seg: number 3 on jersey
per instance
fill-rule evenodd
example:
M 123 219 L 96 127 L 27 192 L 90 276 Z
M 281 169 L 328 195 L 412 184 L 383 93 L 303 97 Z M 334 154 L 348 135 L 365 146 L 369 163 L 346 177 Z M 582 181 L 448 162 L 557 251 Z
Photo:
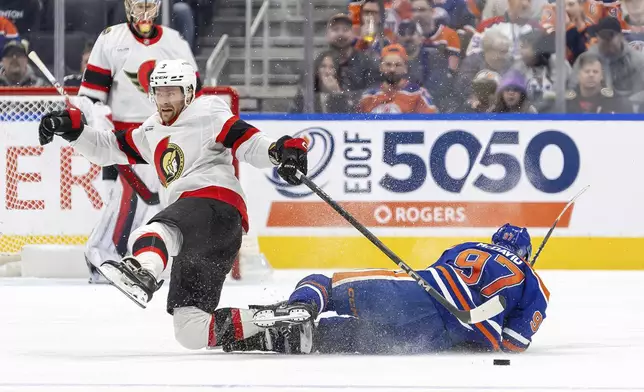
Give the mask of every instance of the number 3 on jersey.
M 492 255 L 487 252 L 476 249 L 469 249 L 460 253 L 454 262 L 455 266 L 459 268 L 456 271 L 467 285 L 474 285 L 479 284 L 485 268 Z M 492 297 L 504 288 L 514 286 L 522 283 L 525 278 L 523 271 L 511 261 L 502 255 L 498 254 L 492 260 L 507 269 L 508 273 L 497 277 L 491 282 L 485 286 L 481 288 L 481 294 L 487 297 Z

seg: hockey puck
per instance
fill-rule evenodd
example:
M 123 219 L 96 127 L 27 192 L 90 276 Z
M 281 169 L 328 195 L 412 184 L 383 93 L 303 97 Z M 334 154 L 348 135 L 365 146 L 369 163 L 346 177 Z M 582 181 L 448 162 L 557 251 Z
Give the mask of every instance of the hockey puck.
M 510 365 L 510 360 L 506 359 L 494 359 L 493 362 L 494 365 L 506 366 Z

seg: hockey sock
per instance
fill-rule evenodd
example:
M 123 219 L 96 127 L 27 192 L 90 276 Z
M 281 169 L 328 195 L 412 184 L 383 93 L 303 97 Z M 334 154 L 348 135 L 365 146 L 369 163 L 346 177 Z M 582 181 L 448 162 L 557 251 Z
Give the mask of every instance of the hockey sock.
M 168 252 L 165 244 L 162 238 L 156 233 L 151 232 L 140 235 L 135 241 L 132 247 L 132 254 L 141 265 L 141 267 L 149 271 L 157 278 L 158 278 L 166 267 L 168 259 Z
M 295 289 L 289 298 L 288 302 L 289 304 L 298 302 L 311 303 L 316 304 L 319 313 L 327 311 L 333 311 L 329 296 L 331 292 L 332 283 L 331 278 L 320 274 L 314 274 L 306 277 L 298 283 Z

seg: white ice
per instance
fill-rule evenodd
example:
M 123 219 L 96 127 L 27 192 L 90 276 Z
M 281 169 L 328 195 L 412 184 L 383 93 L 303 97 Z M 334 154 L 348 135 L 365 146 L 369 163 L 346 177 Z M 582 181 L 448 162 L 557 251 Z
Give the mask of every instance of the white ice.
M 545 271 L 541 275 L 552 293 L 548 315 L 528 352 L 518 355 L 496 354 L 460 355 L 452 354 L 413 356 L 285 356 L 274 354 L 229 354 L 216 350 L 187 351 L 176 343 L 173 336 L 172 319 L 164 310 L 167 286 L 155 296 L 147 310 L 141 310 L 111 286 L 91 286 L 79 281 L 15 279 L 0 279 L 0 391 L 146 391 L 150 390 L 193 391 L 228 389 L 239 391 L 431 391 L 481 391 L 644 390 L 644 272 L 609 272 Z M 272 280 L 254 285 L 230 283 L 224 289 L 222 305 L 243 305 L 249 303 L 267 303 L 284 298 L 304 271 L 277 271 Z M 511 358 L 511 366 L 492 366 L 494 358 Z

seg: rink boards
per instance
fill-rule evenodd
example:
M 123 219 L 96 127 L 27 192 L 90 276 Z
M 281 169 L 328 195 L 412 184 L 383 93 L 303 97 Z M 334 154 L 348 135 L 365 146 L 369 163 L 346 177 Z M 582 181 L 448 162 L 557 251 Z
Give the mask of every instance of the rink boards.
M 434 116 L 314 116 L 254 115 L 241 117 L 276 138 L 286 133 L 309 139 L 309 173 L 311 178 L 414 267 L 425 267 L 447 247 L 466 240 L 487 241 L 496 227 L 506 222 L 529 227 L 535 249 L 567 201 L 588 183 L 592 186 L 564 216 L 539 261 L 539 268 L 585 269 L 644 269 L 644 258 L 638 251 L 644 244 L 644 208 L 644 189 L 638 175 L 644 163 L 641 147 L 644 139 L 638 117 L 619 116 L 543 117 L 534 120 L 516 116 L 485 118 Z M 37 124 L 33 122 L 0 123 L 2 129 L 0 169 L 8 180 L 1 185 L 0 244 L 16 244 L 15 238 L 36 240 L 42 243 L 83 243 L 102 209 L 106 190 L 98 170 L 60 141 L 42 148 L 37 141 Z M 304 186 L 293 187 L 283 182 L 273 170 L 256 170 L 243 164 L 239 167 L 250 216 L 250 234 L 258 237 L 261 250 L 275 268 L 344 268 L 389 267 L 394 265 Z

